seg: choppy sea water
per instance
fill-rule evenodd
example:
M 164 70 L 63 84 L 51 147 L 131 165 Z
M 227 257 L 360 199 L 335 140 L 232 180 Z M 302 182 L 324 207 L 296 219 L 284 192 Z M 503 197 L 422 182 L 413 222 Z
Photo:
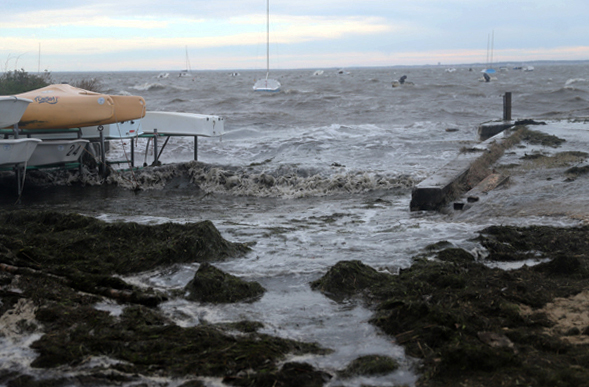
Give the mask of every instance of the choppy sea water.
M 537 65 L 532 72 L 513 70 L 498 73 L 490 83 L 480 82 L 480 68 L 460 68 L 450 73 L 443 67 L 348 69 L 344 75 L 332 68 L 315 77 L 314 70 L 277 70 L 270 73 L 282 83 L 282 92 L 265 94 L 252 91 L 255 78 L 264 76 L 263 72 L 243 71 L 238 75 L 221 71 L 193 72 L 193 78 L 179 78 L 176 71 L 163 79 L 156 76 L 160 73 L 136 72 L 52 74 L 60 81 L 97 77 L 105 93 L 142 95 L 149 110 L 176 111 L 224 116 L 226 134 L 221 138 L 199 138 L 199 163 L 177 165 L 193 160 L 193 138 L 172 137 L 160 159 L 165 166 L 153 171 L 138 171 L 132 178 L 146 188 L 137 192 L 124 188 L 130 184 L 112 175 L 113 184 L 79 187 L 52 186 L 24 193 L 19 207 L 79 212 L 109 221 L 122 220 L 149 224 L 211 220 L 226 239 L 237 242 L 257 242 L 247 257 L 214 264 L 220 269 L 245 279 L 259 281 L 268 291 L 260 301 L 250 304 L 214 306 L 179 300 L 170 301 L 160 308 L 182 326 L 247 319 L 264 322 L 266 333 L 316 343 L 335 350 L 332 355 L 309 357 L 304 360 L 332 373 L 363 354 L 383 354 L 399 359 L 402 369 L 385 377 L 330 381 L 332 386 L 415 384 L 414 359 L 408 359 L 400 346 L 368 323 L 372 312 L 353 300 L 339 304 L 310 289 L 309 282 L 320 277 L 338 261 L 357 259 L 379 270 L 393 273 L 412 264 L 412 258 L 428 245 L 445 239 L 468 250 L 479 249 L 471 240 L 482 227 L 492 224 L 570 224 L 571 220 L 558 218 L 526 218 L 490 213 L 476 219 L 453 220 L 442 213 L 408 211 L 412 187 L 456 156 L 460 149 L 478 142 L 477 125 L 502 117 L 503 94 L 512 92 L 514 118 L 547 119 L 588 116 L 589 67 L 579 64 Z M 137 284 L 165 289 L 180 288 L 190 281 L 199 265 L 181 265 L 127 279 Z M 20 346 L 6 340 L 0 346 L 4 366 L 25 368 L 33 355 L 26 347 L 27 339 Z M 122 159 L 128 154 L 129 140 L 111 142 L 110 159 Z M 137 144 L 137 160 L 150 162 L 154 157 L 141 139 Z M 1 192 L 0 205 L 5 208 L 15 208 L 13 192 Z M 413 85 L 390 86 L 404 74 Z M 7 356 L 18 348 L 22 348 L 22 357 Z

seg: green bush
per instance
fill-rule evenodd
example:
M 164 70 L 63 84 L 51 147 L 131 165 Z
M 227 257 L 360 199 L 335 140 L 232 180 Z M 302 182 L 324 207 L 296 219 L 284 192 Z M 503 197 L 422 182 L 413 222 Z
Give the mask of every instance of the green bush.
M 0 78 L 0 95 L 12 95 L 22 93 L 44 87 L 52 83 L 52 81 L 50 73 L 46 71 L 41 75 L 33 75 L 28 73 L 23 69 L 19 70 L 7 71 Z
M 96 92 L 100 92 L 101 90 L 101 81 L 96 78 L 87 78 L 79 80 L 70 82 L 68 82 L 68 83 L 75 87 L 86 90 Z

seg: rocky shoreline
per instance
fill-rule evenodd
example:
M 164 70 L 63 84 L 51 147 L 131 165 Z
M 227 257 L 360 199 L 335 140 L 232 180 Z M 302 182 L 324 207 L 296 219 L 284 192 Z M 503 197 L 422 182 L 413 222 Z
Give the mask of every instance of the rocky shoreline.
M 430 247 L 431 251 L 416 259 L 413 265 L 396 276 L 380 273 L 358 261 L 340 262 L 311 286 L 336 299 L 357 294 L 376 309 L 372 322 L 406 348 L 408 355 L 421 359 L 419 386 L 584 386 L 589 379 L 588 356 L 589 320 L 586 312 L 589 271 L 588 247 L 589 228 L 528 227 L 524 228 L 495 226 L 481 231 L 479 240 L 489 250 L 489 256 L 482 258 L 443 243 Z M 521 261 L 529 259 L 540 260 L 539 264 L 509 271 L 487 267 L 485 263 L 497 261 Z
M 1 334 L 6 337 L 37 333 L 41 337 L 30 346 L 39 354 L 31 364 L 32 368 L 51 369 L 84 364 L 94 357 L 107 357 L 111 359 L 108 366 L 97 366 L 80 375 L 38 380 L 29 374 L 3 370 L 0 374 L 0 384 L 10 386 L 122 385 L 142 380 L 138 375 L 171 377 L 183 380 L 182 386 L 204 385 L 199 378 L 210 376 L 222 378 L 231 385 L 273 385 L 279 379 L 284 386 L 309 385 L 322 385 L 328 375 L 305 364 L 289 363 L 277 367 L 287 354 L 324 353 L 329 351 L 314 344 L 276 338 L 256 332 L 263 325 L 259 322 L 243 321 L 228 324 L 207 324 L 191 328 L 179 327 L 160 313 L 156 307 L 161 302 L 178 294 L 162 294 L 149 289 L 140 289 L 125 282 L 119 276 L 184 262 L 201 262 L 201 269 L 187 287 L 191 298 L 211 301 L 211 294 L 215 294 L 214 302 L 234 302 L 244 295 L 244 289 L 250 290 L 246 298 L 254 299 L 264 291 L 261 286 L 243 281 L 214 269 L 208 262 L 240 257 L 250 249 L 247 245 L 228 242 L 222 238 L 210 221 L 181 225 L 171 223 L 153 226 L 145 226 L 133 223 L 109 223 L 80 215 L 49 212 L 11 211 L 0 214 L 0 260 Z M 115 300 L 125 306 L 120 316 L 114 316 L 93 306 L 106 299 Z
M 305 363 L 284 361 L 291 355 L 328 353 L 331 349 L 259 333 L 262 322 L 241 321 L 230 324 L 207 324 L 183 329 L 157 311 L 157 304 L 171 297 L 187 297 L 200 302 L 254 302 L 265 290 L 257 283 L 243 281 L 213 267 L 212 262 L 238 258 L 248 252 L 249 246 L 225 241 L 210 222 L 146 226 L 133 223 L 108 223 L 82 215 L 50 212 L 8 211 L 0 213 L 0 308 L 1 334 L 6 338 L 36 334 L 40 337 L 30 346 L 38 353 L 31 367 L 48 370 L 79 366 L 99 357 L 111 359 L 74 376 L 61 376 L 40 380 L 24 372 L 2 370 L 0 384 L 11 386 L 123 385 L 140 382 L 140 375 L 177 378 L 183 387 L 204 385 L 203 377 L 218 377 L 231 386 L 323 386 L 334 376 Z M 415 264 L 396 275 L 379 272 L 357 261 L 341 261 L 310 286 L 339 302 L 351 297 L 359 297 L 375 311 L 371 322 L 405 348 L 408 355 L 419 360 L 419 386 L 463 385 L 468 386 L 583 386 L 589 379 L 588 359 L 589 321 L 585 312 L 589 293 L 586 283 L 589 278 L 589 228 L 525 227 L 495 226 L 480 231 L 479 241 L 490 255 L 478 258 L 443 241 L 414 258 Z M 200 262 L 200 269 L 184 291 L 165 293 L 134 287 L 120 277 L 182 262 Z M 362 356 L 338 373 L 340 378 L 389 373 L 397 367 L 396 361 L 385 356 Z M 486 262 L 531 260 L 541 263 L 508 271 L 487 266 Z M 114 300 L 125 307 L 119 317 L 93 307 L 104 299 Z

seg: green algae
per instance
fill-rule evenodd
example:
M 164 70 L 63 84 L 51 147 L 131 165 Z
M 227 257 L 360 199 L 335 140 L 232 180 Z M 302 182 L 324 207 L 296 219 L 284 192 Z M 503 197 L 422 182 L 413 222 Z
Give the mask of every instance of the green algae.
M 251 302 L 257 300 L 264 294 L 265 290 L 259 283 L 244 281 L 232 275 L 225 273 L 208 263 L 203 263 L 199 268 L 194 277 L 184 289 L 188 292 L 187 299 L 196 301 L 216 303 L 230 303 L 242 301 L 247 301 Z

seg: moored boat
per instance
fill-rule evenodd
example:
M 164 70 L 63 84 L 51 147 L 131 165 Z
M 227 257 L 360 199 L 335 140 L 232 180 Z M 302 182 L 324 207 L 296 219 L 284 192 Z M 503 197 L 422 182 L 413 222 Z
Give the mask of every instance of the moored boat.
M 269 79 L 270 67 L 269 59 L 270 55 L 269 48 L 270 41 L 269 28 L 269 23 L 270 18 L 269 13 L 269 0 L 267 0 L 267 27 L 266 58 L 267 70 L 265 79 L 261 79 L 256 81 L 253 87 L 253 91 L 272 92 L 280 92 L 281 85 L 280 82 L 274 79 Z

